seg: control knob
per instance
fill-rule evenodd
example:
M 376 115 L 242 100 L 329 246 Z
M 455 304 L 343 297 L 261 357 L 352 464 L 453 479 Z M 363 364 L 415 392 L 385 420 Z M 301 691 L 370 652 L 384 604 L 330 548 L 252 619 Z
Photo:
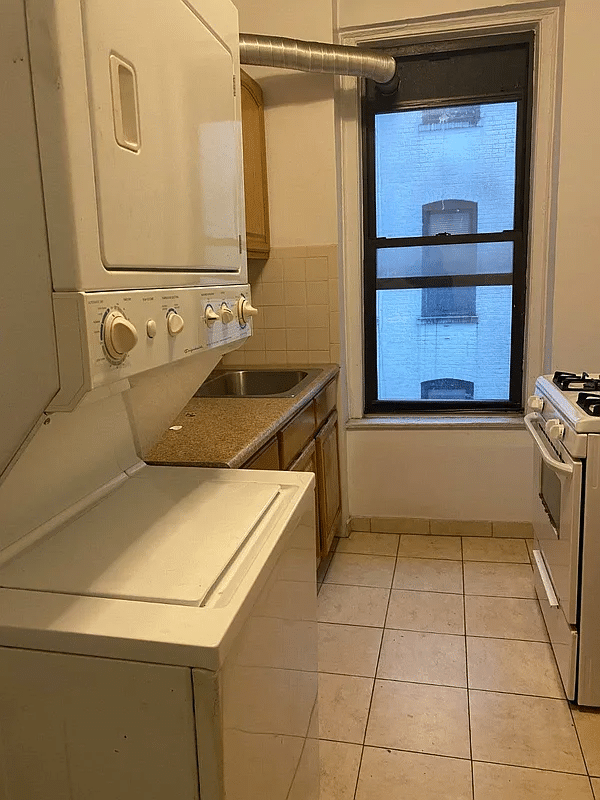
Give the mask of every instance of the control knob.
M 170 311 L 167 316 L 167 328 L 169 335 L 174 337 L 181 333 L 184 327 L 184 320 L 178 313 L 174 311 Z
M 134 348 L 138 341 L 138 334 L 134 325 L 119 311 L 111 311 L 104 320 L 103 329 L 103 338 L 105 348 L 110 359 L 120 364 L 129 352 Z
M 212 327 L 216 321 L 220 319 L 220 315 L 216 313 L 211 305 L 207 305 L 205 310 L 204 317 L 205 322 L 207 326 Z
M 227 324 L 231 322 L 234 317 L 233 313 L 226 303 L 222 303 L 220 310 L 220 317 L 223 324 Z
M 538 396 L 534 395 L 529 397 L 527 405 L 530 410 L 535 411 L 542 411 L 544 407 L 544 399 Z
M 258 314 L 258 309 L 251 305 L 250 301 L 242 296 L 238 301 L 237 306 L 237 314 L 240 324 L 246 324 L 250 318 Z
M 552 440 L 559 440 L 563 438 L 564 432 L 564 426 L 559 419 L 554 418 L 547 420 L 545 426 L 545 431 L 548 437 Z

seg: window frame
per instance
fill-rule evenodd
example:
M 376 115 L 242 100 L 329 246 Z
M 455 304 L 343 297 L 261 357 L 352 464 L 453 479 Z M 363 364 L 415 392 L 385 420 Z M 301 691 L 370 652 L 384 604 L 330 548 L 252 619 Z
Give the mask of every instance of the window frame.
M 414 44 L 392 49 L 397 60 L 432 54 L 469 52 L 525 44 L 529 47 L 526 85 L 521 92 L 485 92 L 395 102 L 382 94 L 380 103 L 372 102 L 373 88 L 369 81 L 362 103 L 363 212 L 363 336 L 364 414 L 388 415 L 417 411 L 438 414 L 443 411 L 484 412 L 523 412 L 524 370 L 527 298 L 527 265 L 533 102 L 534 31 L 486 36 L 468 39 L 452 38 L 427 44 Z M 402 247 L 436 245 L 443 246 L 439 236 L 385 238 L 376 236 L 375 179 L 375 116 L 381 113 L 394 113 L 400 110 L 420 110 L 465 105 L 481 106 L 500 102 L 517 102 L 517 134 L 514 224 L 511 230 L 463 235 L 448 235 L 447 244 L 464 244 L 509 241 L 513 243 L 513 272 L 493 275 L 472 275 L 429 277 L 414 279 L 376 278 L 377 250 L 386 247 Z M 449 286 L 512 285 L 511 355 L 510 362 L 509 395 L 507 400 L 471 400 L 467 401 L 445 400 L 378 400 L 376 295 L 377 289 L 411 288 L 411 282 L 422 284 L 415 288 L 435 288 Z

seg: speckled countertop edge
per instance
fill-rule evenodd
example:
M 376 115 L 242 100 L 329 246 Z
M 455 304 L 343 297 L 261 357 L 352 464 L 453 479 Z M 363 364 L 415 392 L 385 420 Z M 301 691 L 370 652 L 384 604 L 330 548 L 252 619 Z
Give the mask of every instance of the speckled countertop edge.
M 148 464 L 159 465 L 195 466 L 225 468 L 239 468 L 265 444 L 308 402 L 339 372 L 339 366 L 334 364 L 313 365 L 259 366 L 255 369 L 319 368 L 320 372 L 304 390 L 294 398 L 245 398 L 233 397 L 221 398 L 193 397 L 173 422 L 172 426 L 181 426 L 180 430 L 167 430 L 145 457 Z

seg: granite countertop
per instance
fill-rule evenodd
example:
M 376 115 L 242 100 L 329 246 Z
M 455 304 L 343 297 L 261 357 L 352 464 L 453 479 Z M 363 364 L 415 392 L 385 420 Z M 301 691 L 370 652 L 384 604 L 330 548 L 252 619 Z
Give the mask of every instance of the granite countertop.
M 239 468 L 254 454 L 338 373 L 340 366 L 332 364 L 318 365 L 290 365 L 290 368 L 319 369 L 319 374 L 297 396 L 290 398 L 264 397 L 227 397 L 221 398 L 193 397 L 171 425 L 182 427 L 178 430 L 168 429 L 146 456 L 147 463 L 157 465 L 195 466 L 225 468 Z M 256 368 L 261 369 L 278 367 L 261 366 Z

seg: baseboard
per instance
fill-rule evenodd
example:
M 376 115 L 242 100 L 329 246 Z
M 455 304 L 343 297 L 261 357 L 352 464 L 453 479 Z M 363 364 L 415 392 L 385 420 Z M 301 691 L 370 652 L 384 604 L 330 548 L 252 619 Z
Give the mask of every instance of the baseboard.
M 505 538 L 523 538 L 528 539 L 533 537 L 533 528 L 531 522 L 525 521 L 456 520 L 403 517 L 372 517 L 358 516 L 350 518 L 347 524 L 349 531 L 401 534 L 422 534 L 460 536 L 483 536 Z

